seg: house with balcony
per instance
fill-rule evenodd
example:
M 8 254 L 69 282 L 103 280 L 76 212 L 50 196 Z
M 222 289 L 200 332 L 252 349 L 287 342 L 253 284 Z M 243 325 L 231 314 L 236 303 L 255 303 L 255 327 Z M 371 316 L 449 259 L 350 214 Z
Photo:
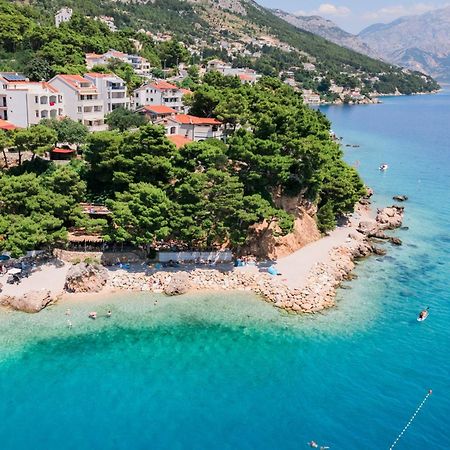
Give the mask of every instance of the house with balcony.
M 61 117 L 65 116 L 64 101 L 63 95 L 58 89 L 46 82 L 31 82 L 20 73 L 0 73 L 0 119 L 8 120 L 20 127 L 27 127 L 31 125 L 38 124 L 41 120 Z
M 125 81 L 119 77 L 113 74 L 97 73 L 93 72 L 91 73 L 87 73 L 83 76 L 94 84 L 103 102 L 104 110 L 104 115 L 108 114 L 117 108 L 121 108 L 130 109 L 130 100 L 127 94 L 127 90 Z
M 208 139 L 222 139 L 224 135 L 224 128 L 222 122 L 214 118 L 206 118 L 183 114 L 175 114 L 159 120 L 154 123 L 164 126 L 167 136 L 181 136 L 191 141 L 202 141 Z
M 94 83 L 90 80 L 79 75 L 57 75 L 49 81 L 49 84 L 55 88 L 63 94 L 65 101 L 65 114 L 72 119 L 80 122 L 87 126 L 90 131 L 99 131 L 107 129 L 104 119 L 104 103 Z
M 150 105 L 152 106 L 161 105 L 171 108 L 178 112 L 185 112 L 185 106 L 183 102 L 183 97 L 186 93 L 185 90 L 181 89 L 174 85 L 163 80 L 159 80 L 144 85 L 134 91 L 133 99 L 134 105 L 134 109 L 138 109 L 143 106 Z

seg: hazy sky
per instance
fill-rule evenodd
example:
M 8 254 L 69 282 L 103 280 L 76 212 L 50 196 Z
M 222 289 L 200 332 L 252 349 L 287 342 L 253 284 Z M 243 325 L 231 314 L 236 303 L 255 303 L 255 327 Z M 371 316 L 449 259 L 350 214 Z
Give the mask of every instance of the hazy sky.
M 266 7 L 282 9 L 289 12 L 294 12 L 306 15 L 319 15 L 332 20 L 347 31 L 356 33 L 370 24 L 382 22 L 386 23 L 404 15 L 420 14 L 433 9 L 441 8 L 450 4 L 449 0 L 346 0 L 255 0 L 259 3 Z

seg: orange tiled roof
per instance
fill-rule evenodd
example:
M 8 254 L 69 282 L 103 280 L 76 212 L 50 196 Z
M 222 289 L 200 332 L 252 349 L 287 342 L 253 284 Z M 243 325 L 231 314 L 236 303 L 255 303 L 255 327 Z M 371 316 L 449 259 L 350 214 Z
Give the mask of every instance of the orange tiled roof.
M 5 130 L 13 130 L 18 128 L 20 128 L 10 122 L 2 119 L 0 119 L 0 129 Z
M 214 118 L 206 118 L 200 117 L 184 114 L 178 114 L 170 118 L 177 122 L 181 124 L 207 125 L 220 125 L 222 122 Z
M 152 112 L 158 114 L 176 114 L 176 110 L 173 109 L 164 105 L 147 105 L 143 108 L 147 111 Z
M 171 135 L 167 136 L 170 141 L 178 148 L 180 148 L 187 144 L 192 142 L 192 140 L 184 136 L 173 134 L 175 135 Z
M 151 86 L 160 90 L 165 90 L 174 89 L 178 90 L 179 89 L 177 86 L 167 82 L 163 80 L 159 80 L 161 81 L 156 81 L 149 84 L 149 86 Z
M 92 82 L 86 79 L 79 75 L 72 75 L 60 74 L 55 77 L 55 78 L 59 77 L 64 80 L 77 90 L 84 89 L 91 89 L 91 90 L 96 92 L 96 89 L 92 83 Z M 79 83 L 89 83 L 90 85 L 89 87 L 85 88 L 81 88 L 78 84 Z

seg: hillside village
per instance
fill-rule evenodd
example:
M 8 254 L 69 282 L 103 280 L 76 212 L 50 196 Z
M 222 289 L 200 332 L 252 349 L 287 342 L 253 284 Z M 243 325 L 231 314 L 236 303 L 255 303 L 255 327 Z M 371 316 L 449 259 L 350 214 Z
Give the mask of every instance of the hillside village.
M 104 54 L 86 53 L 85 57 L 86 71 L 84 75 L 74 74 L 60 74 L 47 81 L 31 81 L 21 73 L 0 73 L 0 110 L 1 128 L 16 127 L 27 127 L 38 123 L 42 120 L 66 117 L 84 124 L 93 132 L 108 129 L 104 118 L 117 108 L 124 108 L 143 115 L 151 122 L 165 125 L 169 136 L 182 135 L 184 139 L 198 140 L 213 136 L 221 138 L 220 124 L 188 115 L 189 109 L 183 99 L 193 92 L 180 86 L 188 76 L 186 63 L 179 63 L 175 70 L 163 71 L 164 79 L 155 78 L 149 60 L 137 54 L 129 54 L 111 49 Z M 319 105 L 332 99 L 332 103 L 368 103 L 377 102 L 378 92 L 363 94 L 360 88 L 345 88 L 332 80 L 325 91 L 319 92 L 303 88 L 296 75 L 301 71 L 312 73 L 316 70 L 315 59 L 303 56 L 307 61 L 300 67 L 292 67 L 277 74 L 286 84 L 301 92 L 306 103 L 312 105 Z M 267 36 L 260 39 L 247 38 L 247 42 L 220 40 L 221 51 L 231 60 L 239 56 L 259 57 L 264 49 L 272 47 L 285 52 L 298 51 L 291 47 Z M 245 67 L 236 67 L 232 64 L 218 59 L 208 59 L 199 69 L 199 77 L 210 71 L 216 71 L 224 75 L 238 77 L 242 83 L 255 83 L 263 76 L 255 70 Z M 95 70 L 115 60 L 128 64 L 142 81 L 142 85 L 131 91 L 125 81 L 114 73 L 103 73 Z M 55 14 L 55 27 L 71 20 L 73 11 L 65 6 Z M 199 41 L 186 47 L 192 58 L 199 57 L 205 49 Z M 170 34 L 155 34 L 140 30 L 156 41 L 168 41 L 174 37 Z M 101 16 L 93 19 L 105 22 L 111 31 L 117 30 L 112 17 Z M 380 79 L 374 76 L 370 81 L 374 83 Z M 188 124 L 193 126 L 191 130 L 186 130 Z M 322 79 L 319 75 L 316 80 L 320 83 Z M 166 126 L 172 122 L 175 126 Z M 177 142 L 183 142 L 177 136 Z
M 326 69 L 323 61 L 269 34 L 230 35 L 220 41 L 220 49 L 200 37 L 186 36 L 185 43 L 172 31 L 122 29 L 112 16 L 79 14 L 66 7 L 59 9 L 49 24 L 38 21 L 39 10 L 0 1 L 0 6 L 4 19 L 20 18 L 2 43 L 4 54 L 0 76 L 0 137 L 1 163 L 0 193 L 5 199 L 0 205 L 0 248 L 19 255 L 28 250 L 62 244 L 78 245 L 81 238 L 103 246 L 106 242 L 146 248 L 174 242 L 181 247 L 212 248 L 223 245 L 242 248 L 250 242 L 253 227 L 269 224 L 268 236 L 283 236 L 293 231 L 297 214 L 280 203 L 282 195 L 296 196 L 307 205 L 311 220 L 322 232 L 335 228 L 337 218 L 351 210 L 364 190 L 357 172 L 344 163 L 340 146 L 332 140 L 329 121 L 312 107 L 325 103 L 372 103 L 380 92 L 372 90 L 385 75 L 381 72 L 368 76 L 368 69 L 348 72 L 349 66 L 331 61 Z M 427 82 L 416 75 L 398 79 L 386 73 L 385 93 L 394 85 L 406 90 Z M 81 204 L 103 207 L 110 212 L 106 221 L 86 212 Z M 23 206 L 14 201 L 19 193 L 34 200 Z M 375 70 L 385 65 L 369 60 Z

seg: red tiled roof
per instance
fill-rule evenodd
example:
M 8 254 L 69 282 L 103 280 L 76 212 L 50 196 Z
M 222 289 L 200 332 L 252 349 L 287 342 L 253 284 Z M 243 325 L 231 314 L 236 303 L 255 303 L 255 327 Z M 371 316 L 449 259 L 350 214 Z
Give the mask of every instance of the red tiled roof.
M 184 95 L 192 94 L 193 92 L 191 90 L 183 88 L 180 88 L 180 90 L 183 94 Z
M 0 119 L 0 129 L 5 130 L 13 130 L 18 128 L 20 128 L 10 122 L 2 119 Z
M 158 114 L 176 114 L 176 110 L 173 109 L 164 105 L 147 105 L 143 108 L 147 111 L 152 112 Z
M 254 78 L 254 77 L 248 74 L 239 74 L 239 78 L 242 80 L 253 80 Z
M 178 148 L 180 148 L 189 143 L 193 141 L 185 136 L 173 134 L 175 135 L 169 135 L 167 136 L 170 141 Z
M 175 85 L 174 85 L 162 80 L 158 81 L 156 81 L 149 84 L 149 86 L 151 86 L 157 89 L 162 90 L 176 89 L 176 90 L 180 89 Z
M 84 89 L 91 89 L 94 91 L 96 91 L 95 87 L 92 84 L 92 82 L 86 79 L 79 75 L 73 75 L 61 74 L 54 77 L 56 78 L 60 78 L 64 80 L 77 90 Z M 89 87 L 85 88 L 81 88 L 78 84 L 79 83 L 89 83 L 90 85 Z
M 98 54 L 94 53 L 86 53 L 85 56 L 87 58 L 99 58 L 103 56 L 103 55 Z
M 56 147 L 50 151 L 53 153 L 64 154 L 68 154 L 76 152 L 75 151 L 75 150 L 63 148 L 58 148 Z
M 177 122 L 181 124 L 207 125 L 220 125 L 222 122 L 214 118 L 206 118 L 200 117 L 184 114 L 178 114 L 169 119 L 172 119 Z

